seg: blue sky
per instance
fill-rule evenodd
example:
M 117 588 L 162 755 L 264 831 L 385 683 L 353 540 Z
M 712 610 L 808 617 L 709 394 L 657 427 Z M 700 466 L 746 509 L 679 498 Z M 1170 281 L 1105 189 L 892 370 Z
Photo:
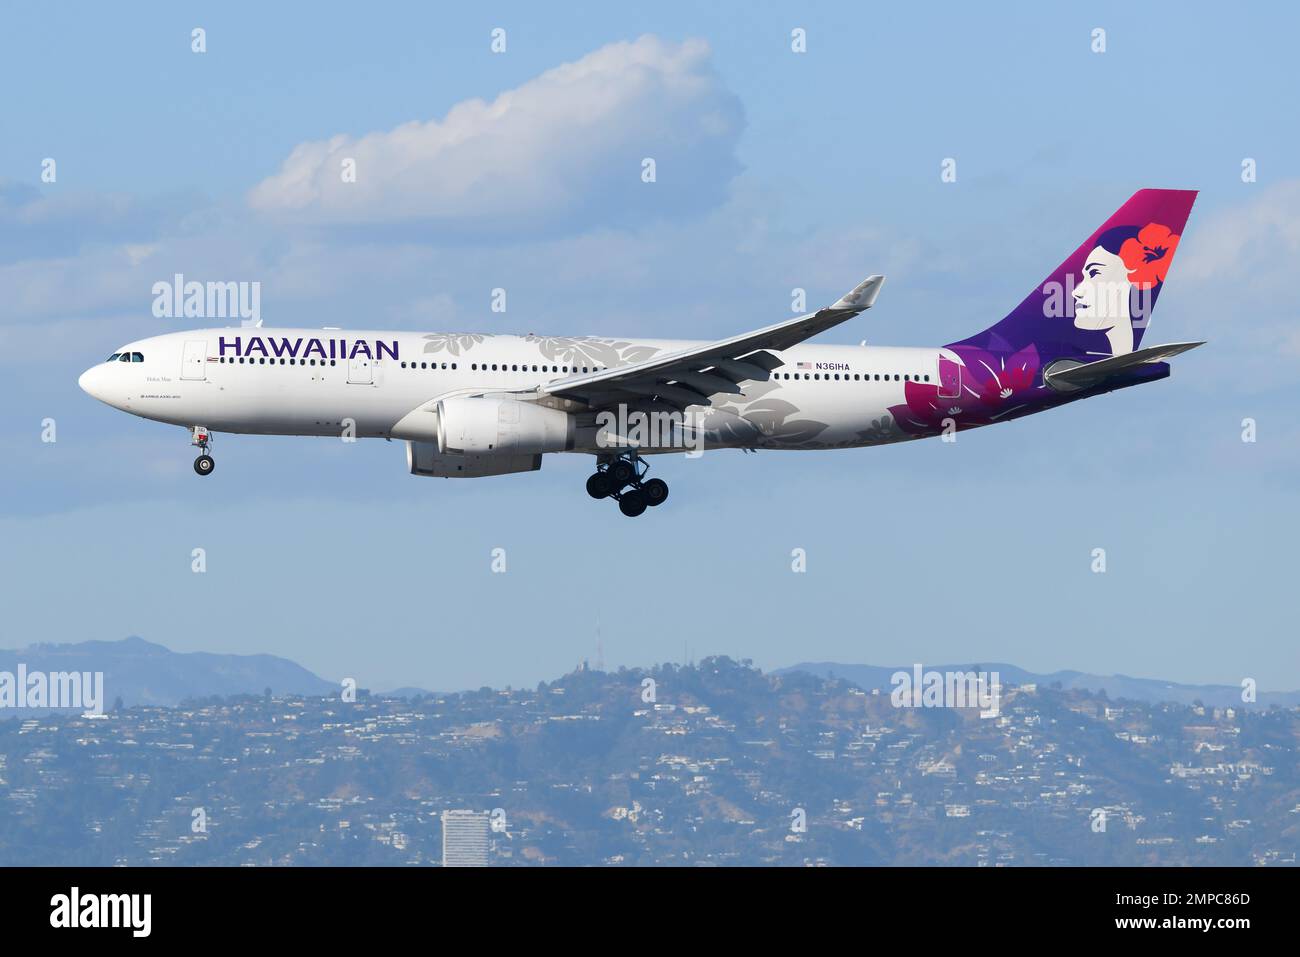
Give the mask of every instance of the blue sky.
M 13 95 L 0 113 L 0 566 L 7 601 L 0 646 L 138 635 L 183 650 L 277 653 L 374 687 L 533 684 L 594 656 L 598 615 L 608 664 L 639 665 L 722 652 L 771 668 L 805 659 L 881 663 L 1007 660 L 1038 671 L 1063 668 L 1284 689 L 1300 687 L 1291 613 L 1300 435 L 1293 417 L 1300 338 L 1292 279 L 1300 249 L 1300 133 L 1279 107 L 1293 80 L 1294 11 L 1114 6 L 928 10 L 664 3 L 631 7 L 506 5 L 468 11 L 379 3 L 342 14 L 249 4 L 7 9 L 0 35 L 0 72 Z M 1209 339 L 1165 381 L 941 443 L 827 453 L 727 453 L 654 463 L 674 489 L 668 506 L 634 522 L 582 493 L 586 459 L 550 456 L 540 474 L 462 483 L 409 477 L 399 443 L 219 436 L 215 476 L 197 480 L 182 431 L 115 413 L 76 390 L 78 373 L 125 341 L 182 327 L 151 315 L 152 284 L 182 270 L 189 278 L 260 281 L 266 324 L 716 338 L 788 316 L 792 287 L 828 303 L 873 271 L 889 275 L 877 307 L 825 340 L 920 345 L 954 341 L 997 320 L 1133 192 L 1145 185 L 1201 189 L 1147 341 Z M 329 190 L 294 208 L 282 200 L 313 148 L 339 134 L 366 146 L 364 210 L 331 206 Z M 468 133 L 464 149 L 425 157 L 390 131 L 432 121 Z M 581 82 L 583 64 L 627 61 L 614 83 Z M 639 182 L 640 157 L 658 157 L 658 183 Z M 208 573 L 190 573 L 192 548 L 207 549 Z M 508 289 L 508 312 L 490 312 L 492 288 Z M 490 550 L 506 548 L 508 572 L 491 574 Z M 808 573 L 791 573 L 791 549 L 807 550 Z M 807 30 L 807 53 L 790 52 L 791 29 Z M 944 158 L 957 159 L 957 183 L 939 182 Z M 207 53 L 191 53 L 192 28 L 206 29 Z M 1107 573 L 1089 571 L 1095 547 L 1107 549 Z M 1240 441 L 1245 417 L 1258 421 L 1258 442 Z M 40 442 L 44 418 L 57 421 L 57 443 Z M 57 182 L 40 181 L 44 158 L 57 160 Z M 495 27 L 506 30 L 506 53 L 489 51 Z M 1090 50 L 1095 27 L 1106 29 L 1106 53 Z M 1256 160 L 1257 182 L 1242 182 L 1243 159 Z

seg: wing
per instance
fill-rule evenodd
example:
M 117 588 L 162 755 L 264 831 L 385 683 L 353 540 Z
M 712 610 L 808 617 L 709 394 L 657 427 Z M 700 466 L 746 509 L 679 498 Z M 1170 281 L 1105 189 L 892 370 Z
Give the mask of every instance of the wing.
M 877 275 L 868 278 L 830 306 L 816 312 L 730 338 L 654 357 L 642 362 L 558 380 L 539 386 L 539 394 L 575 399 L 595 406 L 633 399 L 652 399 L 682 408 L 691 405 L 708 405 L 711 394 L 742 394 L 740 383 L 751 380 L 767 380 L 771 371 L 785 363 L 769 350 L 784 350 L 818 334 L 872 307 L 885 277 Z

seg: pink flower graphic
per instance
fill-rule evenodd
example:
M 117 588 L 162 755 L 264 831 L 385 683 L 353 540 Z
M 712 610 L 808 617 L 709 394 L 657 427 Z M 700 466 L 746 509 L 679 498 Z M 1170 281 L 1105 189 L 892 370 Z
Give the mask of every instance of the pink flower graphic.
M 938 385 L 912 381 L 905 384 L 905 404 L 891 407 L 890 411 L 901 429 L 915 435 L 933 435 L 943 431 L 945 419 L 952 419 L 958 430 L 990 424 L 1021 409 L 1033 400 L 1040 359 L 1033 344 L 1013 354 L 1001 355 L 970 347 L 958 346 L 951 348 L 962 363 L 959 396 L 940 397 Z

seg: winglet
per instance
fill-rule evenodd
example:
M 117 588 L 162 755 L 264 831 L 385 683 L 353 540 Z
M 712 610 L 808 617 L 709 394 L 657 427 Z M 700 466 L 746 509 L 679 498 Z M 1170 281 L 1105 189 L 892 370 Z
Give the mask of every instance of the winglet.
M 885 277 L 881 275 L 872 275 L 828 308 L 832 310 L 847 310 L 860 311 L 870 308 L 876 300 Z

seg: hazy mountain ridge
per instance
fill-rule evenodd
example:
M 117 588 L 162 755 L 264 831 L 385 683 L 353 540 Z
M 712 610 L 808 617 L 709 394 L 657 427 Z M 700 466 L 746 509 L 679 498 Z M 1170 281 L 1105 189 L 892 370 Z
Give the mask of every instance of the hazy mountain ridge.
M 972 671 L 997 672 L 1002 683 L 1015 685 L 1036 684 L 1043 687 L 1052 687 L 1059 683 L 1062 690 L 1084 690 L 1114 698 L 1157 704 L 1166 702 L 1188 705 L 1198 702 L 1211 707 L 1268 707 L 1272 705 L 1288 708 L 1300 707 L 1300 691 L 1259 692 L 1254 704 L 1242 702 L 1242 687 L 1229 685 L 1188 685 L 1157 679 L 1137 678 L 1119 674 L 1104 676 L 1069 670 L 1045 674 L 1034 673 L 1010 664 L 994 662 L 924 665 L 924 671 Z M 912 672 L 913 664 L 890 667 L 829 662 L 804 662 L 773 671 L 777 675 L 799 671 L 823 677 L 833 676 L 851 682 L 864 690 L 888 691 L 892 687 L 891 678 L 898 671 Z
M 175 705 L 189 698 L 263 693 L 269 687 L 275 695 L 334 695 L 340 687 L 289 659 L 269 654 L 246 655 L 173 651 L 163 645 L 133 636 L 117 641 L 94 640 L 75 643 L 35 643 L 22 649 L 0 650 L 0 671 L 15 673 L 20 662 L 30 671 L 103 671 L 106 708 L 120 696 L 124 705 Z M 1151 703 L 1203 704 L 1212 707 L 1300 707 L 1300 691 L 1260 692 L 1254 705 L 1241 702 L 1241 688 L 1230 685 L 1192 685 L 1116 674 L 1107 677 L 1068 669 L 1043 675 L 1003 662 L 969 662 L 961 664 L 924 665 L 926 670 L 997 672 L 1005 685 L 1059 686 L 1064 690 L 1084 690 L 1113 698 Z M 837 662 L 803 662 L 772 671 L 776 675 L 798 672 L 846 680 L 863 689 L 889 691 L 894 672 L 912 670 L 912 664 L 891 667 Z M 378 693 L 393 698 L 410 698 L 435 693 L 416 687 L 404 687 Z
M 126 706 L 143 705 L 174 706 L 187 698 L 263 693 L 268 686 L 276 694 L 319 695 L 337 693 L 339 685 L 321 678 L 291 660 L 267 654 L 241 655 L 200 652 L 175 652 L 162 645 L 134 636 L 117 641 L 91 641 L 61 644 L 39 643 L 15 650 L 0 649 L 0 671 L 16 673 L 19 664 L 25 665 L 28 672 L 104 672 L 105 708 L 120 697 Z
M 468 691 L 403 700 L 373 695 L 211 697 L 176 707 L 126 707 L 99 718 L 65 713 L 0 725 L 0 863 L 275 865 L 279 864 L 431 864 L 442 859 L 440 811 L 462 808 L 499 814 L 505 830 L 489 834 L 491 861 L 501 864 L 935 864 L 981 866 L 1294 865 L 1300 828 L 1300 709 L 1249 709 L 1121 702 L 1084 691 L 1004 686 L 996 719 L 985 719 L 977 708 L 896 707 L 889 696 L 802 672 L 772 675 L 722 657 L 698 663 L 606 672 L 582 668 L 534 688 Z M 194 831 L 194 811 L 201 807 L 211 827 Z

